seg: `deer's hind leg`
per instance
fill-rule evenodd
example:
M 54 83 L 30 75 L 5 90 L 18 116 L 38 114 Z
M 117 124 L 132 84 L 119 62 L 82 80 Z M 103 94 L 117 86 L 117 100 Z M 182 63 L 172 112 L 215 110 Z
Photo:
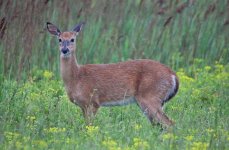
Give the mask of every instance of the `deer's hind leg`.
M 147 116 L 149 120 L 152 124 L 156 123 L 160 123 L 167 126 L 170 126 L 174 124 L 165 114 L 162 109 L 162 105 L 160 99 L 154 98 L 151 97 L 151 98 L 136 97 L 137 101 L 138 104 L 141 109 L 146 116 Z

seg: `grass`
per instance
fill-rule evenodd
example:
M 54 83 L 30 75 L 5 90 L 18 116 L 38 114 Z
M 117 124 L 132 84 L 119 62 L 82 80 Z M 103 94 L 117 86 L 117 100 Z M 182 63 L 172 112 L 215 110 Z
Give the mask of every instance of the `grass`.
M 0 2 L 0 117 L 0 149 L 132 149 L 227 149 L 229 141 L 229 110 L 228 106 L 229 80 L 228 70 L 229 54 L 229 17 L 229 0 L 204 0 L 200 1 L 190 0 L 163 1 L 153 0 L 99 1 L 91 0 L 63 1 L 37 0 L 24 2 L 9 0 Z M 72 29 L 74 25 L 82 21 L 87 22 L 77 40 L 77 59 L 80 64 L 93 63 L 109 63 L 134 59 L 148 58 L 160 61 L 176 71 L 180 79 L 181 85 L 177 96 L 166 105 L 165 112 L 177 123 L 174 127 L 164 130 L 156 126 L 151 126 L 136 104 L 123 107 L 100 108 L 92 126 L 86 126 L 79 108 L 69 102 L 59 75 L 59 58 L 58 43 L 55 37 L 51 37 L 45 26 L 47 21 L 54 23 L 63 31 Z
M 228 97 L 229 87 L 229 66 L 216 63 L 213 67 L 207 66 L 203 68 L 198 67 L 203 60 L 198 59 L 192 69 L 194 73 L 192 77 L 187 75 L 183 68 L 177 72 L 181 82 L 180 89 L 178 95 L 166 104 L 165 112 L 176 122 L 176 125 L 170 128 L 162 130 L 157 126 L 152 126 L 140 110 L 136 104 L 120 107 L 101 108 L 96 116 L 92 125 L 86 125 L 80 109 L 69 101 L 63 88 L 63 83 L 58 80 L 51 71 L 43 70 L 33 70 L 32 76 L 24 83 L 19 84 L 13 80 L 4 80 L 1 89 L 0 112 L 0 144 L 2 149 L 110 149 L 192 149 L 226 149 L 229 145 L 229 120 Z
M 78 23 L 82 21 L 87 22 L 77 41 L 77 57 L 80 64 L 91 63 L 108 63 L 122 61 L 130 59 L 137 59 L 146 58 L 158 60 L 166 64 L 176 70 L 180 68 L 187 68 L 192 64 L 195 58 L 205 59 L 205 65 L 214 64 L 215 60 L 225 65 L 229 61 L 228 36 L 229 32 L 228 27 L 228 0 L 204 0 L 200 2 L 191 0 L 171 1 L 151 1 L 147 0 L 129 1 L 79 1 L 46 1 L 42 2 L 34 1 L 23 3 L 16 1 L 8 1 L 0 3 L 0 37 L 1 39 L 0 50 L 4 52 L 0 54 L 1 62 L 1 66 L 0 73 L 9 78 L 18 78 L 18 80 L 25 80 L 32 69 L 37 67 L 41 69 L 53 71 L 56 75 L 59 73 L 59 54 L 57 41 L 55 37 L 51 37 L 46 29 L 46 21 L 56 24 L 62 31 L 70 30 Z

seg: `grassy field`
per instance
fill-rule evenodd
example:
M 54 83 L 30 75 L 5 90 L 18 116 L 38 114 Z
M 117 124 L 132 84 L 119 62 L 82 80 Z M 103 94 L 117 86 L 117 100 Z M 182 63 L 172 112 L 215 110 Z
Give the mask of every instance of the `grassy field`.
M 37 0 L 24 2 L 9 0 L 0 2 L 0 129 L 0 149 L 102 149 L 106 150 L 163 149 L 191 149 L 195 150 L 214 149 L 228 149 L 229 145 L 229 55 L 229 0 L 178 0 L 174 1 L 164 0 L 139 0 L 133 1 L 129 0 L 99 1 L 91 0 L 63 1 Z M 163 130 L 159 127 L 151 125 L 136 104 L 120 107 L 101 108 L 96 116 L 92 125 L 86 125 L 80 109 L 70 102 L 67 97 L 59 73 L 59 58 L 58 43 L 55 37 L 50 36 L 45 27 L 47 21 L 54 23 L 62 30 L 72 29 L 74 25 L 82 21 L 87 22 L 77 40 L 77 59 L 80 64 L 93 63 L 110 63 L 132 59 L 139 59 L 146 58 L 160 61 L 175 70 L 180 79 L 180 88 L 178 93 L 165 107 L 166 114 L 176 122 L 175 126 Z
M 176 126 L 163 130 L 159 127 L 151 125 L 136 104 L 121 107 L 101 108 L 98 113 L 92 125 L 88 126 L 85 123 L 80 109 L 70 102 L 66 96 L 62 82 L 54 76 L 52 72 L 45 70 L 33 70 L 32 77 L 24 83 L 19 85 L 16 81 L 10 80 L 4 80 L 1 88 L 0 111 L 0 145 L 1 149 L 99 149 L 180 149 L 196 149 L 200 150 L 207 149 L 227 149 L 229 146 L 229 95 L 228 97 L 229 89 L 229 66 L 223 66 L 217 62 L 213 67 L 207 66 L 200 68 L 196 66 L 203 61 L 198 59 L 193 66 L 194 77 L 189 76 L 181 68 L 177 73 L 181 82 L 180 89 L 178 95 L 167 104 L 165 110 L 168 115 L 176 122 Z

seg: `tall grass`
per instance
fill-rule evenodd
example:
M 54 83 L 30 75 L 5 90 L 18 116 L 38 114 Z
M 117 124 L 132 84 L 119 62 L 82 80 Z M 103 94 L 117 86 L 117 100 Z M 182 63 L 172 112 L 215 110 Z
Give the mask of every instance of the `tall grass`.
M 30 75 L 33 68 L 48 69 L 57 74 L 59 69 L 59 55 L 56 38 L 49 35 L 46 31 L 46 22 L 49 21 L 59 26 L 62 31 L 69 30 L 77 23 L 84 20 L 86 24 L 77 41 L 77 56 L 79 63 L 83 64 L 88 63 L 108 63 L 133 59 L 137 59 L 146 58 L 158 60 L 166 64 L 175 69 L 192 65 L 194 58 L 201 58 L 205 60 L 205 64 L 212 64 L 216 61 L 224 63 L 228 63 L 229 59 L 229 31 L 228 24 L 229 4 L 228 0 L 204 0 L 200 1 L 190 0 L 168 1 L 149 1 L 151 0 L 125 1 L 118 0 L 112 1 L 107 1 L 103 0 L 99 1 L 92 0 L 80 1 L 52 1 L 48 0 L 40 1 L 36 0 L 23 2 L 11 0 L 0 2 L 0 33 L 1 43 L 0 48 L 1 52 L 0 56 L 1 62 L 1 74 L 8 78 L 26 79 Z

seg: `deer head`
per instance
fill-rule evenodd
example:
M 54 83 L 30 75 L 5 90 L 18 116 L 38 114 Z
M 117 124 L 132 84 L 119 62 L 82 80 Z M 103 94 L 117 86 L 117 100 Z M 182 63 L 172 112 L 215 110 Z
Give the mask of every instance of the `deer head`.
M 80 23 L 74 27 L 72 31 L 62 32 L 58 29 L 58 27 L 53 24 L 49 22 L 47 22 L 47 28 L 49 32 L 53 35 L 54 35 L 58 38 L 59 44 L 59 49 L 61 53 L 61 57 L 66 58 L 71 57 L 69 56 L 74 55 L 75 51 L 76 43 L 76 38 L 85 23 Z

